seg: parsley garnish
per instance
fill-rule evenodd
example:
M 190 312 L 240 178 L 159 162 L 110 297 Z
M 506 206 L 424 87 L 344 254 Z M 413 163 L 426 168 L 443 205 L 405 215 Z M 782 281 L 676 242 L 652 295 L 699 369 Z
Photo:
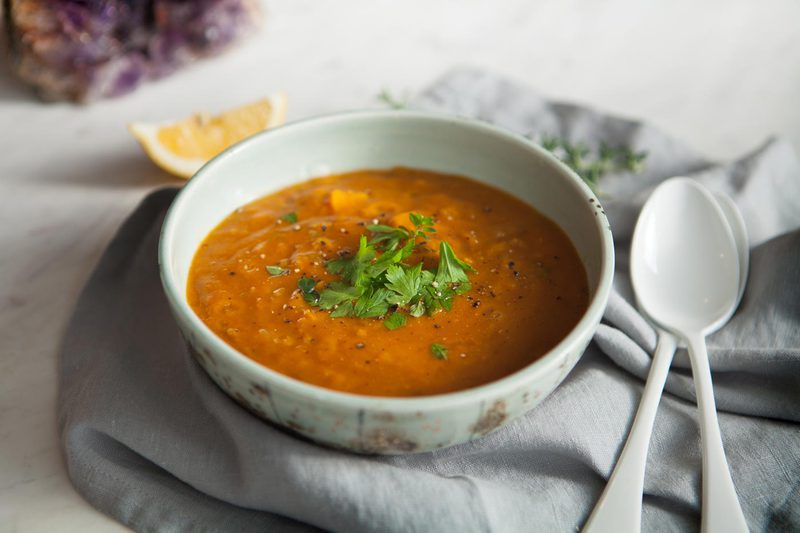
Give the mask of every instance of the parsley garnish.
M 431 343 L 430 348 L 431 354 L 437 359 L 446 360 L 448 355 L 448 349 L 444 345 L 437 343 Z
M 426 270 L 421 262 L 414 265 L 405 264 L 405 260 L 435 232 L 433 218 L 411 212 L 409 219 L 414 229 L 375 224 L 367 227 L 372 236 L 361 235 L 358 249 L 353 256 L 329 261 L 326 266 L 328 272 L 339 275 L 341 279 L 330 284 L 318 293 L 314 280 L 303 277 L 298 284 L 305 300 L 312 305 L 331 312 L 331 317 L 383 318 L 386 327 L 392 331 L 406 324 L 408 316 L 416 318 L 442 310 L 451 310 L 453 298 L 470 290 L 468 272 L 476 272 L 471 266 L 457 257 L 449 243 L 442 241 L 439 248 L 440 259 L 436 271 Z
M 402 312 L 396 311 L 387 318 L 383 322 L 386 328 L 390 330 L 396 329 L 405 325 L 406 321 L 406 317 Z
M 435 281 L 439 283 L 468 284 L 469 280 L 466 271 L 475 272 L 471 266 L 457 258 L 453 250 L 447 242 L 442 241 L 440 247 L 440 262 L 435 277 Z M 462 291 L 456 292 L 460 294 L 467 291 Z
M 304 276 L 298 280 L 298 286 L 305 300 L 309 303 L 313 305 L 317 305 L 321 298 L 319 293 L 315 289 L 316 283 L 313 279 L 307 278 Z
M 287 269 L 282 268 L 278 266 L 268 265 L 270 266 L 266 266 L 266 271 L 272 276 L 280 276 L 289 273 L 289 270 Z
M 290 212 L 281 216 L 280 219 L 289 223 L 292 224 L 296 223 L 298 220 L 297 214 L 294 212 Z

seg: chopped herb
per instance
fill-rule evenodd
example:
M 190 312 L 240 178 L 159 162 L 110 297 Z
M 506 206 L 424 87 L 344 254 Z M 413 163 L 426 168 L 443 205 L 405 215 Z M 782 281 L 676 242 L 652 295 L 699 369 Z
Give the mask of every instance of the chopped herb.
M 398 110 L 406 108 L 407 104 L 406 99 L 400 99 L 392 95 L 387 89 L 383 89 L 377 96 L 378 101 L 379 100 L 392 109 Z
M 390 315 L 385 319 L 383 323 L 386 328 L 390 330 L 394 330 L 403 326 L 406 324 L 406 316 L 402 313 L 396 311 Z
M 368 279 L 365 275 L 366 268 L 370 266 L 372 261 L 376 255 L 375 248 L 368 244 L 366 236 L 361 235 L 359 248 L 354 257 L 350 258 L 344 258 L 328 262 L 326 266 L 328 271 L 334 274 L 339 274 L 348 283 L 354 286 L 365 286 Z
M 437 343 L 432 343 L 430 346 L 430 351 L 434 358 L 442 360 L 446 360 L 448 357 L 448 349 L 444 345 Z
M 551 152 L 574 170 L 592 189 L 596 191 L 600 178 L 608 173 L 627 172 L 638 174 L 644 170 L 644 162 L 648 155 L 647 151 L 637 152 L 626 146 L 619 146 L 611 147 L 602 142 L 597 150 L 592 150 L 583 143 L 573 143 L 553 136 L 543 135 L 539 137 L 539 142 L 542 147 Z
M 390 305 L 387 299 L 389 291 L 384 288 L 370 288 L 357 300 L 353 310 L 353 315 L 358 318 L 362 318 L 381 317 L 387 313 Z
M 436 231 L 432 226 L 434 222 L 432 218 L 415 213 L 409 213 L 409 219 L 415 227 L 413 231 L 408 229 L 403 226 L 395 227 L 378 224 L 367 226 L 367 229 L 377 235 L 368 242 L 373 245 L 380 244 L 381 251 L 391 251 L 396 249 L 402 241 L 412 241 L 411 248 L 407 249 L 405 256 L 410 255 L 413 250 L 414 242 L 417 237 L 424 239 L 429 238 L 429 233 L 435 233 Z
M 354 305 L 352 301 L 347 301 L 337 306 L 334 310 L 331 311 L 331 317 L 334 318 L 345 317 L 354 315 Z
M 266 266 L 266 271 L 272 276 L 280 276 L 289 273 L 289 271 L 290 270 L 279 267 L 280 266 L 268 265 L 270 266 Z
M 396 264 L 392 265 L 386 270 L 387 288 L 393 292 L 389 297 L 389 303 L 404 306 L 410 302 L 420 291 L 423 279 L 422 272 L 422 262 L 411 268 L 406 269 Z
M 297 214 L 294 212 L 290 212 L 281 216 L 280 219 L 289 223 L 292 224 L 296 223 L 298 220 Z
M 423 300 L 420 300 L 413 304 L 409 308 L 409 314 L 413 317 L 418 318 L 424 315 L 426 311 L 426 308 Z
M 418 228 L 425 226 L 429 226 L 428 231 L 436 231 L 431 227 L 434 223 L 433 218 L 431 217 L 424 216 L 420 214 L 411 212 L 409 215 L 411 222 Z
M 315 289 L 316 283 L 312 278 L 307 278 L 303 276 L 298 281 L 298 286 L 305 300 L 309 303 L 313 305 L 317 305 L 320 299 L 320 295 Z
M 440 245 L 440 260 L 436 274 L 435 281 L 440 284 L 445 283 L 454 283 L 459 284 L 464 283 L 468 283 L 469 279 L 466 272 L 468 271 L 475 272 L 471 266 L 457 258 L 451 246 L 443 240 Z
M 326 310 L 332 309 L 346 302 L 354 300 L 359 298 L 363 292 L 363 288 L 348 286 L 342 283 L 334 283 L 328 288 L 321 292 L 319 300 L 319 307 Z
M 433 218 L 412 212 L 409 216 L 413 229 L 375 224 L 366 228 L 371 232 L 371 240 L 365 234 L 360 237 L 358 251 L 350 256 L 346 253 L 326 264 L 328 272 L 340 276 L 341 280 L 332 283 L 318 293 L 315 289 L 316 281 L 303 277 L 298 284 L 305 299 L 310 304 L 331 312 L 331 317 L 382 318 L 388 329 L 395 329 L 404 325 L 409 316 L 416 318 L 452 308 L 453 298 L 470 290 L 468 272 L 475 272 L 471 266 L 457 257 L 449 244 L 443 240 L 440 246 L 440 261 L 436 271 L 426 270 L 422 262 L 410 266 L 404 262 L 421 245 L 418 240 L 427 240 L 429 235 L 435 232 Z

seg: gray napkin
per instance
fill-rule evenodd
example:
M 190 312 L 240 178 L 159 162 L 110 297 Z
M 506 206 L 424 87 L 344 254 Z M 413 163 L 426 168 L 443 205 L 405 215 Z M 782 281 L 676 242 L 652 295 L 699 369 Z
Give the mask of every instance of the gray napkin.
M 175 190 L 153 192 L 122 226 L 84 290 L 64 342 L 60 372 L 59 425 L 69 475 L 78 491 L 96 507 L 135 529 L 145 531 L 304 531 L 319 528 L 336 531 L 435 532 L 574 530 L 585 522 L 620 452 L 638 403 L 656 335 L 633 307 L 627 271 L 627 247 L 638 210 L 652 188 L 670 175 L 689 174 L 712 188 L 730 193 L 742 209 L 754 244 L 748 288 L 738 313 L 709 343 L 722 436 L 744 512 L 752 531 L 800 530 L 800 165 L 788 144 L 776 139 L 732 164 L 714 164 L 648 126 L 539 98 L 527 89 L 482 72 L 461 69 L 448 75 L 418 98 L 413 106 L 475 117 L 533 136 L 553 135 L 590 144 L 625 144 L 648 153 L 644 174 L 607 176 L 600 183 L 616 240 L 618 262 L 615 290 L 595 339 L 564 383 L 531 413 L 481 440 L 431 453 L 397 457 L 364 457 L 327 449 L 288 434 L 248 414 L 221 392 L 187 354 L 162 294 L 156 260 L 158 232 Z M 646 474 L 643 519 L 644 530 L 689 530 L 698 529 L 701 456 L 693 388 L 685 354 L 678 353 L 654 428 Z

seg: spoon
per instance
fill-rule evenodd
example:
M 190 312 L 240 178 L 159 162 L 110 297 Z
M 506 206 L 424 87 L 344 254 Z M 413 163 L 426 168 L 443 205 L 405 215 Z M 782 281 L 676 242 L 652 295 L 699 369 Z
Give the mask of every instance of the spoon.
M 749 271 L 749 240 L 744 220 L 740 211 L 730 197 L 722 193 L 714 192 L 714 198 L 724 215 L 732 232 L 736 246 L 739 262 L 739 283 L 735 307 L 738 307 L 743 295 L 746 284 Z M 734 308 L 731 312 L 731 316 L 735 310 Z
M 607 531 L 639 531 L 641 526 L 641 504 L 647 451 L 657 408 L 677 342 L 675 335 L 658 328 L 659 340 L 642 396 L 628 439 L 605 489 L 584 528 L 584 532 Z M 746 284 L 749 262 L 749 245 L 745 224 L 735 204 L 725 194 L 715 194 L 717 205 L 731 231 L 739 265 L 735 300 L 715 323 L 703 330 L 707 334 L 719 328 L 730 318 L 741 299 Z M 643 210 L 636 227 L 631 261 L 641 269 L 644 259 L 638 252 L 659 243 L 652 240 L 653 211 L 658 210 L 668 223 L 674 216 L 662 196 L 680 194 L 679 190 L 668 190 L 685 187 L 695 188 L 694 193 L 705 193 L 695 182 L 684 178 L 674 178 L 665 182 L 655 191 Z M 727 480 L 726 492 L 732 497 L 733 507 L 738 513 L 739 530 L 747 530 L 730 478 L 721 445 L 712 394 L 710 407 L 712 419 L 704 420 L 712 423 L 714 427 L 711 431 L 702 430 L 704 442 L 704 458 L 711 457 L 705 442 L 713 443 L 712 434 L 715 430 L 718 450 L 722 458 L 722 472 Z M 711 520 L 707 511 L 711 496 L 706 496 L 712 488 L 711 475 L 704 472 L 704 530 L 717 527 L 717 522 Z M 697 239 L 696 231 L 709 228 L 691 228 L 683 235 Z M 683 224 L 691 227 L 692 219 L 682 209 Z M 701 377 L 694 362 L 696 388 Z M 637 290 L 642 282 L 640 275 L 638 281 L 634 278 L 634 286 Z M 708 382 L 707 387 L 710 391 L 710 371 L 706 371 Z M 682 233 L 670 231 L 680 239 Z M 707 194 L 701 200 L 711 200 Z M 650 239 L 651 243 L 645 243 L 643 239 Z M 643 299 L 639 296 L 640 306 Z

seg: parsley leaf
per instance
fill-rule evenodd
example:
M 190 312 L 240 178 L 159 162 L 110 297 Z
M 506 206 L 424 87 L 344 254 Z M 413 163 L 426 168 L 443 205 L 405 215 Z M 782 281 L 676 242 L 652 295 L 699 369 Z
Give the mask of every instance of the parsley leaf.
M 334 260 L 327 263 L 327 268 L 329 272 L 340 275 L 348 283 L 354 286 L 366 286 L 365 271 L 370 265 L 376 254 L 375 248 L 368 244 L 366 236 L 361 235 L 359 248 L 354 257 Z
M 443 308 L 446 311 L 450 311 L 452 307 L 452 300 L 455 295 L 455 291 L 446 285 L 435 286 L 431 285 L 426 287 L 423 296 L 423 301 L 430 315 Z
M 338 306 L 343 303 L 348 301 L 352 301 L 360 297 L 363 292 L 363 288 L 348 286 L 342 283 L 333 283 L 330 287 L 322 291 L 319 298 L 319 307 L 323 309 L 328 310 Z
M 298 220 L 297 214 L 294 212 L 290 212 L 281 216 L 280 219 L 289 223 L 292 224 L 296 223 Z
M 382 251 L 391 251 L 396 249 L 401 242 L 410 238 L 411 236 L 410 232 L 404 227 L 395 228 L 390 226 L 380 225 L 371 225 L 366 228 L 376 235 L 368 243 L 374 245 L 380 244 Z
M 413 317 L 418 318 L 422 316 L 426 313 L 426 308 L 423 300 L 421 299 L 409 307 L 409 314 Z
M 398 264 L 404 258 L 403 249 L 390 252 L 386 252 L 382 255 L 371 265 L 366 270 L 366 275 L 372 278 L 377 278 L 392 266 Z
M 434 224 L 432 217 L 424 216 L 417 213 L 411 212 L 409 215 L 410 221 L 417 227 L 426 226 L 430 226 Z
M 417 265 L 409 269 L 405 269 L 399 265 L 391 265 L 386 271 L 386 288 L 393 292 L 388 298 L 389 303 L 398 305 L 402 307 L 409 303 L 420 291 L 422 283 L 422 263 L 418 263 Z
M 430 346 L 430 351 L 434 358 L 442 360 L 446 360 L 448 357 L 448 349 L 444 345 L 437 343 L 432 343 Z
M 305 300 L 309 303 L 316 306 L 320 298 L 320 294 L 315 290 L 316 283 L 313 279 L 302 276 L 298 281 L 298 286 Z
M 384 315 L 388 312 L 389 304 L 386 300 L 389 292 L 386 288 L 378 288 L 376 289 L 369 289 L 357 300 L 352 314 L 358 318 L 364 318 L 379 317 Z
M 266 271 L 272 276 L 280 276 L 289 273 L 289 270 L 287 269 L 282 268 L 278 266 L 277 266 L 270 265 L 265 267 Z
M 408 214 L 410 220 L 415 227 L 413 231 L 404 226 L 394 227 L 386 225 L 378 224 L 367 226 L 367 229 L 376 235 L 369 242 L 369 244 L 380 245 L 382 251 L 389 251 L 394 250 L 399 246 L 401 242 L 406 241 L 405 246 L 405 257 L 410 256 L 416 245 L 416 238 L 428 239 L 428 233 L 434 233 L 437 231 L 432 227 L 434 223 L 433 218 L 412 212 Z
M 389 317 L 385 319 L 383 323 L 386 328 L 390 330 L 394 330 L 400 328 L 406 324 L 406 315 L 396 311 L 389 316 Z
M 354 303 L 351 301 L 346 301 L 338 306 L 332 311 L 330 317 L 335 318 L 353 316 L 354 312 Z
M 466 271 L 476 272 L 471 266 L 457 258 L 451 246 L 443 240 L 440 245 L 440 260 L 435 277 L 435 281 L 439 283 L 468 283 L 469 279 Z

